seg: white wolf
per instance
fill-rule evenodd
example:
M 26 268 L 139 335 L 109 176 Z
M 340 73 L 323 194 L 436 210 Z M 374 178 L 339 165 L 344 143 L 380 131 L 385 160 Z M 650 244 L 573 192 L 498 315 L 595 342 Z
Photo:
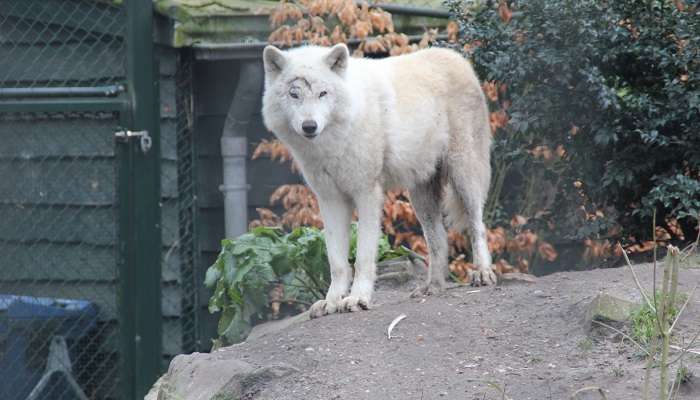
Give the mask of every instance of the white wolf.
M 407 188 L 428 245 L 429 263 L 427 282 L 417 290 L 424 292 L 444 289 L 448 260 L 447 234 L 443 222 L 443 208 L 452 222 L 466 225 L 478 270 L 471 275 L 472 284 L 495 284 L 482 214 L 490 183 L 490 152 L 491 136 L 486 102 L 478 80 L 470 64 L 457 53 L 446 49 L 428 49 L 405 55 L 378 60 L 350 58 L 346 45 L 340 44 L 330 48 L 306 46 L 284 52 L 270 45 L 264 49 L 265 83 L 262 112 L 265 125 L 288 147 L 308 183 L 317 196 L 324 225 L 332 281 L 325 299 L 311 306 L 311 317 L 345 311 L 368 309 L 373 294 L 381 216 L 385 191 L 396 187 Z M 348 260 L 350 227 L 353 208 L 358 210 L 358 252 L 353 276 Z

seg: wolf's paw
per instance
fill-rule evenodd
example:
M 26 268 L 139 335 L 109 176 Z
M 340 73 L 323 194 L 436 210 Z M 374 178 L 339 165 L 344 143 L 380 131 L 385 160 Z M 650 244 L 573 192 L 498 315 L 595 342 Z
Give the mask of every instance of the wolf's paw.
M 436 295 L 442 293 L 446 290 L 446 286 L 443 284 L 439 284 L 434 282 L 429 284 L 422 284 L 412 291 L 410 295 L 412 298 L 425 296 Z
M 472 286 L 482 286 L 495 285 L 497 281 L 496 275 L 491 268 L 485 268 L 475 271 L 470 271 L 469 274 L 470 281 Z
M 339 311 L 339 304 L 335 302 L 327 300 L 319 300 L 312 305 L 309 311 L 310 318 L 316 318 L 335 313 Z
M 363 310 L 369 310 L 369 300 L 363 297 L 354 296 L 350 295 L 350 296 L 346 297 L 340 302 L 339 309 L 342 312 L 355 312 Z

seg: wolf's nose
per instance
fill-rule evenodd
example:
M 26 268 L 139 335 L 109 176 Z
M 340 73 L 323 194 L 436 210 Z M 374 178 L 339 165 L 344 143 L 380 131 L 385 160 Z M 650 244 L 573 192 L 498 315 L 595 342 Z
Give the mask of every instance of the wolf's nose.
M 315 133 L 317 128 L 317 124 L 315 121 L 311 120 L 307 120 L 302 122 L 302 129 L 305 133 L 310 135 Z

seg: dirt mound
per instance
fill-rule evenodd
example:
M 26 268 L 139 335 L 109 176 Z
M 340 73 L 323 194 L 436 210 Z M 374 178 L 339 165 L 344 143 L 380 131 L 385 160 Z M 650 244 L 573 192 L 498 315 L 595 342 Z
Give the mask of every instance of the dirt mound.
M 298 318 L 266 325 L 257 329 L 247 342 L 207 354 L 180 356 L 173 361 L 169 372 L 159 382 L 162 399 L 353 399 L 461 399 L 568 399 L 579 389 L 595 386 L 603 389 L 609 400 L 640 400 L 645 363 L 635 346 L 622 342 L 620 336 L 604 328 L 592 329 L 586 321 L 589 305 L 601 292 L 636 302 L 641 301 L 628 269 L 619 268 L 578 272 L 557 273 L 528 282 L 519 280 L 488 288 L 459 287 L 437 296 L 409 300 L 410 285 L 379 289 L 373 309 L 365 312 L 333 315 L 313 320 Z M 689 302 L 677 329 L 686 339 L 700 329 L 700 295 Z M 687 294 L 700 279 L 700 269 L 683 269 L 680 290 Z M 700 399 L 700 377 L 685 385 L 678 399 Z M 652 282 L 651 265 L 635 266 L 641 282 Z M 691 354 L 684 359 L 690 370 L 700 376 L 700 358 Z M 391 340 L 387 336 L 387 327 L 400 314 L 407 315 L 393 330 Z M 599 399 L 600 395 L 590 391 L 576 398 Z

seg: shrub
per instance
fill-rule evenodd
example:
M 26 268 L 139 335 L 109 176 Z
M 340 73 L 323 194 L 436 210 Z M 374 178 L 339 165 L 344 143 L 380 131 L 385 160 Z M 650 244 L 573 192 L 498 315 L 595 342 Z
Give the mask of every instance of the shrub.
M 490 214 L 493 219 L 517 213 L 533 218 L 533 222 L 550 224 L 557 236 L 574 240 L 588 240 L 590 254 L 609 255 L 611 246 L 607 239 L 643 240 L 651 237 L 647 228 L 654 208 L 661 229 L 675 240 L 694 238 L 700 206 L 700 12 L 689 1 L 593 0 L 463 1 L 448 0 L 449 9 L 460 24 L 460 48 L 474 63 L 492 107 L 491 121 L 495 132 L 494 175 Z

